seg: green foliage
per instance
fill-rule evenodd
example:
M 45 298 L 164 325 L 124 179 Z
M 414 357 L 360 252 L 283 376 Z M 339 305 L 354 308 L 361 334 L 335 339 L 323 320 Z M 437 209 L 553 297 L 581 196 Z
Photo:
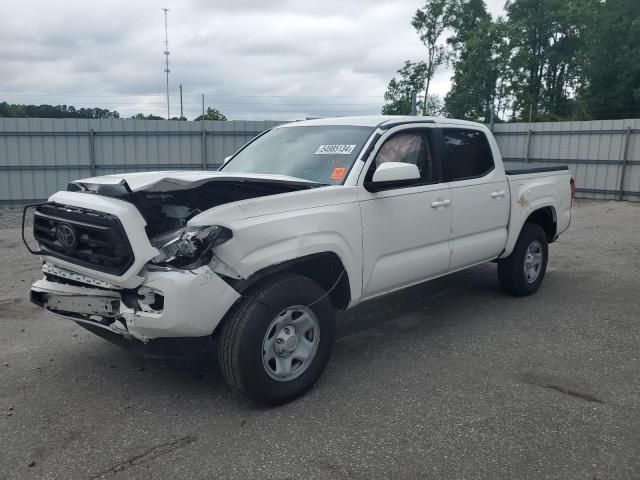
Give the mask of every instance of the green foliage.
M 427 98 L 426 103 L 426 110 L 423 110 L 422 115 L 426 115 L 438 117 L 441 117 L 446 115 L 445 105 L 442 97 L 434 94 L 430 94 Z
M 403 85 L 395 77 L 390 80 L 384 95 L 385 103 L 382 108 L 382 114 L 387 115 L 406 115 L 410 114 L 411 106 L 411 91 L 407 92 Z
M 120 118 L 119 112 L 98 108 L 83 108 L 77 109 L 73 106 L 61 105 L 54 106 L 45 104 L 41 105 L 33 105 L 11 104 L 4 102 L 0 102 L 0 117 L 27 118 L 66 118 L 89 119 L 114 118 Z
M 585 15 L 589 7 L 599 0 L 514 0 L 506 4 L 508 19 L 508 33 L 512 52 L 510 63 L 514 102 L 513 106 L 514 116 L 525 119 L 531 106 L 534 114 L 539 112 L 563 117 L 572 115 L 575 103 L 570 100 L 581 80 L 580 56 L 584 49 L 584 39 L 586 35 Z
M 212 107 L 208 107 L 207 110 L 206 114 L 204 116 L 204 120 L 218 120 L 223 121 L 227 120 L 227 117 L 218 110 L 217 109 Z M 201 115 L 195 118 L 194 117 L 194 121 L 199 121 L 203 120 L 203 116 Z
M 496 119 L 528 120 L 530 112 L 533 121 L 573 119 L 639 117 L 640 111 L 640 0 L 507 0 L 505 18 L 492 19 L 483 0 L 430 0 L 413 16 L 411 23 L 427 48 L 426 61 L 404 65 L 425 65 L 423 91 L 428 95 L 429 85 L 435 71 L 442 63 L 449 62 L 453 68 L 452 85 L 445 99 L 444 111 L 449 116 L 487 122 L 493 107 L 497 113 Z M 407 113 L 410 103 L 410 91 L 419 86 L 400 70 L 400 78 L 394 78 L 388 85 L 383 112 Z M 440 36 L 448 33 L 445 46 L 440 43 Z
M 494 23 L 487 11 L 483 0 L 453 0 L 450 4 L 449 27 L 453 33 L 446 41 L 455 53 L 451 56 L 454 68 L 451 88 L 445 98 L 445 110 L 450 117 L 488 122 L 497 86 L 500 70 L 504 63 L 499 51 L 501 44 L 501 38 L 499 24 Z
M 414 63 L 406 60 L 404 65 L 398 72 L 399 78 L 394 77 L 389 83 L 386 91 L 384 95 L 385 103 L 382 108 L 382 113 L 386 115 L 409 115 L 411 112 L 411 96 L 413 91 L 417 92 L 417 113 L 423 115 L 428 115 L 437 116 L 442 114 L 443 110 L 443 103 L 441 98 L 434 95 L 429 95 L 425 104 L 423 95 L 420 93 L 425 83 L 426 78 L 428 74 L 428 65 L 424 62 L 420 62 Z
M 410 114 L 411 108 L 411 96 L 413 91 L 421 91 L 424 85 L 427 73 L 427 65 L 423 62 L 414 63 L 406 60 L 404 66 L 396 72 L 400 74 L 399 79 L 391 78 L 384 96 L 385 103 L 382 108 L 382 113 L 389 115 L 406 115 Z
M 585 83 L 580 90 L 579 100 L 592 118 L 640 118 L 640 0 L 607 0 L 588 11 L 587 25 L 590 33 L 586 38 L 586 53 L 583 58 L 585 77 Z
M 439 66 L 443 64 L 447 59 L 448 51 L 441 42 L 441 38 L 444 31 L 449 25 L 451 20 L 450 15 L 449 0 L 426 0 L 424 7 L 417 10 L 412 19 L 411 23 L 427 50 L 427 54 L 423 103 L 423 112 L 428 110 L 427 100 L 429 96 L 430 83 Z
M 130 117 L 131 119 L 142 120 L 164 120 L 164 118 L 163 117 L 151 114 L 146 115 L 142 113 L 138 113 Z

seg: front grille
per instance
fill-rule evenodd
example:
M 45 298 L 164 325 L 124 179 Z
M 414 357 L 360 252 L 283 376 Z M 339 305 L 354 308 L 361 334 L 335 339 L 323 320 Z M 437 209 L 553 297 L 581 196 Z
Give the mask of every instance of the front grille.
M 43 254 L 58 258 L 98 271 L 115 275 L 123 275 L 133 263 L 134 256 L 124 230 L 118 218 L 113 215 L 82 208 L 74 207 L 53 203 L 37 206 L 34 216 L 33 234 L 35 238 L 39 243 Z

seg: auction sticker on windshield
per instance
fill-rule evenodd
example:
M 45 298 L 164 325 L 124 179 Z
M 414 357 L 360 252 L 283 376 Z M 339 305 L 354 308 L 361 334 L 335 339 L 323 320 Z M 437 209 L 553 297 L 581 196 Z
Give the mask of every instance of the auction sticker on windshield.
M 330 179 L 335 181 L 340 180 L 341 180 L 345 173 L 346 169 L 347 168 L 341 167 L 335 167 L 332 172 L 330 178 Z
M 343 145 L 335 144 L 333 145 L 320 145 L 318 149 L 317 149 L 315 153 L 316 155 L 321 154 L 334 154 L 332 155 L 339 154 L 348 155 L 352 153 L 356 146 L 357 145 Z

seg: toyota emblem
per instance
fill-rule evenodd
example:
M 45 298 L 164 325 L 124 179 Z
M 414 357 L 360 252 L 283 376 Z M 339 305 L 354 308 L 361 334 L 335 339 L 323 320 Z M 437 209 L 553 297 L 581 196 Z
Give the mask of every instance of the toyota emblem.
M 77 235 L 75 229 L 70 225 L 66 223 L 59 223 L 56 228 L 56 237 L 63 247 L 67 250 L 72 250 L 76 248 L 77 244 Z

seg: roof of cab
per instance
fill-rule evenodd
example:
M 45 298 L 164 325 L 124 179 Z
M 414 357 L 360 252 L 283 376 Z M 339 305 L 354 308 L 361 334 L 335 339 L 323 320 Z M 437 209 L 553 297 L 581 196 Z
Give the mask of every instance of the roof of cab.
M 454 124 L 474 126 L 483 125 L 475 122 L 438 117 L 422 116 L 405 116 L 383 115 L 376 115 L 374 116 L 362 116 L 340 117 L 325 118 L 302 121 L 296 121 L 281 125 L 280 127 L 307 126 L 353 126 L 376 127 L 391 127 L 397 124 L 410 123 L 421 123 L 425 122 L 441 124 Z

